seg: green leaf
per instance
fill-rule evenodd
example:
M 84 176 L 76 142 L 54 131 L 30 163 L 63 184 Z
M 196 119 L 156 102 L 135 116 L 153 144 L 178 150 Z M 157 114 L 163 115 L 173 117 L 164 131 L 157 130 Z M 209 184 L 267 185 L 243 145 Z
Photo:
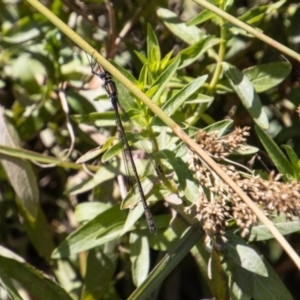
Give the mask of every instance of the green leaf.
M 88 222 L 76 230 L 65 239 L 53 252 L 51 257 L 54 259 L 58 259 L 76 254 L 80 252 L 92 249 L 98 246 L 103 245 L 108 242 L 119 238 L 121 232 L 126 218 L 126 213 L 122 211 L 117 205 L 107 210 L 100 214 L 92 220 Z
M 275 226 L 282 235 L 287 235 L 295 232 L 299 232 L 300 230 L 300 221 L 298 218 L 294 218 L 296 219 L 292 221 L 283 220 L 279 222 L 274 223 Z M 265 225 L 257 225 L 252 228 L 251 231 L 249 238 L 249 241 L 263 241 L 267 240 L 274 239 L 274 236 L 273 236 Z
M 154 31 L 153 30 L 150 24 L 148 24 L 147 29 L 147 52 L 149 68 L 153 71 L 157 72 L 158 68 L 152 68 L 153 65 L 157 64 L 157 66 L 160 64 L 161 58 L 160 50 L 158 41 Z
M 173 50 L 172 50 L 166 55 L 165 56 L 162 60 L 160 66 L 161 70 L 164 70 L 166 68 L 170 61 L 171 57 L 173 53 Z
M 32 297 L 36 299 L 55 300 L 60 300 L 72 299 L 64 290 L 51 280 L 45 276 L 39 271 L 35 269 L 27 263 L 17 261 L 13 259 L 2 256 L 0 256 L 0 266 L 1 264 L 0 276 L 4 274 L 7 278 L 13 279 L 20 283 L 23 287 Z M 10 286 L 6 288 L 10 291 Z
M 300 175 L 300 165 L 299 163 L 300 161 L 297 154 L 295 152 L 289 145 L 282 145 L 282 149 L 283 147 L 286 151 L 288 156 L 291 163 L 291 165 L 294 171 L 294 178 L 298 181 L 299 181 Z
M 190 65 L 200 58 L 206 52 L 214 46 L 220 43 L 221 40 L 217 38 L 213 37 L 206 37 L 208 38 L 204 38 L 196 43 L 180 51 L 177 55 L 181 56 L 181 63 L 179 69 L 185 68 L 186 67 Z
M 131 232 L 129 241 L 130 247 L 130 253 L 131 269 L 133 282 L 137 287 L 140 286 L 147 277 L 150 267 L 150 255 L 148 237 L 142 232 L 138 232 L 135 231 Z
M 138 82 L 136 78 L 126 69 L 121 66 L 112 60 L 110 60 L 110 63 L 120 72 L 128 79 L 133 83 L 136 84 L 138 84 Z
M 193 45 L 204 37 L 204 32 L 199 29 L 198 27 L 194 26 L 187 26 L 186 23 L 181 20 L 180 19 L 175 13 L 167 9 L 162 8 L 158 8 L 157 13 L 158 17 L 162 19 L 165 25 L 174 35 L 178 37 L 189 45 Z
M 115 114 L 112 110 L 108 112 L 95 112 L 87 114 L 73 115 L 71 115 L 71 119 L 79 124 L 82 123 L 89 125 L 93 125 L 98 127 L 115 126 L 116 126 Z
M 276 86 L 284 80 L 288 76 L 291 71 L 291 65 L 286 62 L 277 62 L 261 65 L 256 66 L 243 70 L 244 75 L 250 80 L 254 87 L 256 92 L 259 93 L 266 91 Z
M 239 266 L 246 270 L 263 277 L 268 277 L 268 273 L 265 265 L 261 258 L 256 251 L 249 246 L 243 239 L 233 234 L 229 233 L 225 237 L 229 240 L 223 245 L 222 252 L 227 260 L 231 261 L 230 262 Z
M 265 129 L 269 128 L 269 124 L 267 116 L 263 108 L 259 97 L 255 91 L 251 83 L 247 77 L 235 67 L 227 63 L 223 63 L 224 68 L 226 77 L 228 78 L 231 85 L 241 100 L 244 106 L 252 117 L 256 124 Z
M 112 158 L 120 153 L 123 149 L 123 144 L 121 140 L 120 139 L 117 143 L 112 146 L 109 150 L 105 152 L 101 160 L 103 164 Z
M 152 85 L 152 87 L 156 86 L 158 88 L 157 89 L 152 99 L 153 102 L 157 102 L 159 98 L 164 91 L 169 82 L 174 75 L 178 68 L 180 61 L 180 56 L 177 56 L 168 67 L 159 77 Z
M 211 10 L 204 9 L 204 10 L 200 12 L 197 16 L 194 17 L 186 23 L 188 27 L 189 26 L 194 26 L 199 25 L 207 21 L 212 19 L 219 18 L 216 14 L 210 11 Z
M 239 17 L 240 20 L 250 25 L 256 24 L 257 23 L 261 21 L 264 17 L 268 9 L 269 5 L 261 5 L 259 6 L 246 11 L 243 15 Z
M 163 105 L 162 110 L 169 116 L 176 112 L 179 107 L 184 104 L 189 97 L 199 90 L 199 89 L 207 79 L 207 74 L 196 79 L 184 87 L 179 91 L 172 97 Z
M 76 204 L 75 211 L 75 217 L 77 221 L 77 222 L 82 223 L 89 221 L 95 218 L 96 216 L 105 211 L 111 207 L 111 204 L 107 203 L 97 202 L 84 202 L 77 205 Z
M 91 113 L 95 111 L 95 108 L 93 104 L 84 97 L 77 92 L 72 89 L 68 89 L 66 92 L 68 103 L 74 112 L 80 114 L 87 114 Z
M 79 159 L 77 159 L 76 163 L 84 163 L 88 161 L 96 158 L 100 156 L 100 155 L 103 151 L 102 147 L 98 147 L 94 149 L 92 149 L 86 153 L 79 157 Z
M 166 197 L 167 195 L 171 194 L 171 192 L 163 187 L 163 186 L 158 184 L 153 180 L 152 176 L 148 176 L 141 179 L 141 184 L 148 203 L 150 203 L 153 201 L 157 201 L 158 196 L 157 198 L 156 194 L 162 197 Z M 137 188 L 135 185 L 129 192 L 123 200 L 121 206 L 122 209 L 133 209 L 138 205 L 142 205 L 139 193 L 137 192 Z
M 10 182 L 14 189 L 16 194 L 18 197 L 23 208 L 27 213 L 30 218 L 34 219 L 37 214 L 39 198 L 39 190 L 37 184 L 37 180 L 30 163 L 24 160 L 7 156 L 1 155 L 1 162 L 10 181 Z M 0 137 L 0 145 L 6 145 L 12 147 L 18 148 L 20 144 L 20 141 L 15 130 L 13 126 L 9 123 L 4 114 L 4 110 L 2 108 L 0 111 L 0 129 L 2 133 Z
M 206 127 L 203 129 L 207 132 L 213 132 L 217 131 L 218 133 L 218 137 L 220 137 L 229 132 L 233 125 L 233 121 L 229 119 L 224 120 L 220 121 L 213 123 L 213 124 Z
M 259 300 L 272 299 L 276 300 L 279 299 L 293 299 L 281 280 L 268 263 L 268 262 L 260 258 L 258 254 L 253 256 L 252 252 L 249 252 L 249 256 L 247 256 L 248 251 L 244 247 L 236 253 L 233 246 L 229 246 L 226 252 L 226 257 L 230 254 L 230 259 L 226 262 L 227 268 L 227 272 L 230 272 L 233 280 L 241 289 L 245 293 L 253 299 Z M 236 255 L 240 255 L 244 250 L 245 261 L 238 261 Z M 231 240 L 230 243 L 236 245 L 244 243 L 242 239 L 238 242 L 236 236 L 235 241 Z M 261 264 L 263 264 L 264 271 L 260 268 Z M 259 275 L 259 273 L 266 274 L 266 276 Z
M 31 165 L 28 161 L 7 155 L 0 154 L 1 163 L 12 186 L 17 196 L 16 201 L 19 211 L 24 219 L 24 224 L 27 232 L 31 240 L 39 254 L 47 259 L 49 258 L 50 253 L 54 247 L 52 242 L 50 229 L 47 222 L 44 214 L 39 205 L 39 190 L 37 184 L 37 179 Z M 0 109 L 0 129 L 2 133 L 0 137 L 0 145 L 7 145 L 11 147 L 18 147 L 20 143 L 17 133 L 13 127 L 8 121 L 4 115 L 4 110 Z
M 118 174 L 119 170 L 116 166 L 116 165 L 111 164 L 111 165 L 105 167 L 101 167 L 94 175 L 94 176 L 89 178 L 81 183 L 74 186 L 68 189 L 65 193 L 69 195 L 77 195 L 91 190 L 100 184 L 115 177 L 117 173 Z
M 169 150 L 164 150 L 162 153 L 167 157 L 168 161 L 172 166 L 177 176 L 180 188 L 184 193 L 185 197 L 192 203 L 194 203 L 199 197 L 199 195 L 198 184 L 196 183 L 192 173 L 187 167 L 186 163 L 179 157 L 175 157 L 175 153 Z
M 151 272 L 147 278 L 130 296 L 127 300 L 140 299 L 147 299 L 151 294 L 163 281 L 167 276 L 183 259 L 202 236 L 198 229 L 194 228 L 189 228 L 182 236 L 178 242 L 173 248 L 169 249 L 167 253 L 164 257 L 156 266 Z
M 293 170 L 292 166 L 281 150 L 277 145 L 262 129 L 257 126 L 255 126 L 255 130 L 260 140 L 271 159 L 281 174 L 282 174 L 286 177 L 288 175 L 293 176 Z
M 82 299 L 91 300 L 103 299 L 103 297 L 107 294 L 111 284 L 117 265 L 118 252 L 117 249 L 117 242 L 113 241 L 106 244 L 103 250 L 97 251 L 97 252 L 93 250 L 89 251 L 88 255 L 86 273 L 84 280 L 83 296 Z

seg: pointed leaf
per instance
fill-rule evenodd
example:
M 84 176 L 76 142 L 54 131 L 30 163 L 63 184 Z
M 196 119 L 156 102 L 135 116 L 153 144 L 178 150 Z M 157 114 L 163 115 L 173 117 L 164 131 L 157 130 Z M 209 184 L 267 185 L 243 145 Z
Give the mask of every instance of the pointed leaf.
M 255 130 L 260 140 L 271 159 L 278 169 L 279 172 L 285 176 L 288 175 L 293 176 L 293 169 L 290 163 L 284 154 L 281 150 L 273 140 L 273 139 L 268 136 L 262 129 L 257 126 L 255 126 Z
M 156 266 L 151 272 L 147 278 L 130 296 L 127 300 L 140 299 L 147 299 L 151 294 L 163 281 L 167 276 L 183 259 L 188 254 L 191 249 L 197 242 L 201 238 L 202 234 L 197 228 L 191 227 L 184 233 L 181 238 L 175 246 L 168 250 L 167 254 L 165 256 Z
M 249 246 L 243 239 L 233 234 L 228 233 L 225 237 L 229 240 L 223 245 L 222 252 L 226 258 L 229 261 L 240 266 L 244 269 L 261 276 L 266 277 L 268 276 L 268 272 L 264 263 L 261 258 L 256 251 Z
M 269 126 L 268 118 L 263 108 L 259 97 L 255 91 L 251 83 L 247 77 L 235 67 L 226 63 L 223 63 L 224 68 L 226 77 L 228 78 L 231 85 L 241 100 L 243 104 L 253 119 L 258 125 L 264 129 L 267 129 Z
M 256 66 L 243 70 L 244 75 L 250 80 L 257 93 L 260 93 L 265 91 L 276 86 L 280 83 L 288 76 L 292 69 L 290 64 L 286 62 L 277 62 L 261 65 Z
M 144 282 L 147 277 L 150 267 L 150 253 L 148 237 L 142 232 L 138 232 L 134 231 L 135 232 L 131 232 L 129 241 L 130 245 L 130 256 L 132 276 L 134 284 L 138 287 Z
M 157 38 L 150 24 L 148 24 L 147 29 L 147 49 L 148 63 L 151 70 L 153 70 L 151 66 L 152 64 L 157 63 L 159 64 L 161 60 L 161 57 L 159 45 Z
M 204 9 L 204 10 L 200 12 L 197 16 L 194 17 L 190 20 L 187 23 L 188 26 L 194 26 L 199 25 L 209 20 L 216 18 L 218 18 L 215 13 L 211 12 L 210 10 Z
M 163 92 L 166 88 L 166 87 L 169 83 L 169 82 L 174 75 L 178 68 L 180 61 L 180 56 L 177 56 L 168 67 L 159 77 L 153 84 L 152 86 L 157 86 L 157 90 L 153 97 L 152 96 L 152 101 L 157 102 L 159 98 Z
M 204 37 L 204 32 L 195 26 L 187 26 L 186 23 L 181 20 L 180 19 L 175 13 L 167 9 L 161 8 L 160 7 L 157 11 L 157 16 L 163 20 L 165 25 L 173 34 L 181 39 L 185 42 L 190 45 L 192 45 L 197 42 Z
M 120 235 L 122 229 L 126 218 L 126 213 L 119 208 L 118 206 L 114 206 L 99 215 L 76 230 L 71 234 L 53 251 L 52 256 L 53 259 L 58 259 L 76 254 L 80 252 L 88 250 L 104 244 L 115 239 L 118 239 Z
M 169 116 L 170 116 L 175 112 L 176 112 L 179 107 L 184 104 L 184 102 L 200 88 L 206 80 L 207 78 L 207 74 L 196 79 L 184 87 L 172 97 L 163 105 L 162 110 Z
M 220 43 L 221 40 L 217 38 L 213 37 L 206 37 L 208 38 L 204 38 L 196 43 L 180 51 L 177 55 L 181 55 L 181 63 L 179 69 L 185 68 L 186 67 L 190 65 L 197 60 L 202 56 L 210 49 L 214 46 Z
M 226 251 L 225 257 L 227 258 L 226 265 L 227 263 L 227 271 L 231 273 L 232 278 L 244 292 L 252 298 L 257 300 L 274 299 L 274 300 L 281 299 L 293 299 L 281 280 L 267 262 L 260 258 L 258 254 L 253 254 L 254 250 L 249 250 L 245 249 L 246 245 L 239 249 L 237 249 L 237 246 L 244 243 L 244 241 L 236 236 L 230 235 L 230 244 L 233 246 L 229 246 Z M 226 244 L 223 248 L 226 248 Z M 239 251 L 237 253 L 235 249 Z
M 0 261 L 1 269 L 0 274 L 4 274 L 8 277 L 15 280 L 20 283 L 23 287 L 32 297 L 36 299 L 55 300 L 66 300 L 71 298 L 66 292 L 66 291 L 59 286 L 40 272 L 28 264 L 23 262 L 23 263 L 7 257 L 0 256 Z

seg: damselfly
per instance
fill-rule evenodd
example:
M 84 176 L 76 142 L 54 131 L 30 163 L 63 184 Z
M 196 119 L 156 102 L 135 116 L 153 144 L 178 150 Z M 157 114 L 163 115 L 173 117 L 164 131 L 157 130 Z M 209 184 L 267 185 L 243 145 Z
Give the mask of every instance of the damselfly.
M 115 113 L 117 129 L 120 133 L 124 148 L 123 152 L 125 168 L 128 169 L 127 162 L 128 161 L 130 166 L 137 185 L 137 187 L 144 210 L 145 215 L 148 226 L 151 233 L 156 233 L 156 228 L 153 219 L 152 214 L 147 203 L 146 199 L 136 166 L 133 156 L 132 149 L 125 131 L 119 111 L 125 112 L 124 108 L 121 105 L 118 98 L 118 94 L 116 86 L 114 82 L 111 78 L 111 76 L 108 72 L 104 70 L 102 66 L 98 64 L 99 69 L 96 73 L 95 68 L 97 62 L 94 64 L 91 63 L 91 72 L 98 77 L 104 81 L 104 87 L 111 101 L 111 103 Z

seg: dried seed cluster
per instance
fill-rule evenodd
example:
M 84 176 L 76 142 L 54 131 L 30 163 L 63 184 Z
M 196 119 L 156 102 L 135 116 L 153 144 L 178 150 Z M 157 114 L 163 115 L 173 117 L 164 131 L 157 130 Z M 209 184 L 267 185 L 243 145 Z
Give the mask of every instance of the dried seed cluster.
M 252 211 L 233 191 L 230 187 L 226 184 L 205 164 L 201 160 L 197 154 L 190 152 L 189 167 L 194 173 L 195 178 L 199 181 L 199 185 L 200 197 L 193 206 L 186 209 L 188 213 L 195 211 L 195 217 L 200 221 L 209 241 L 217 234 L 224 235 L 229 222 L 233 222 L 241 228 L 241 235 L 244 236 L 248 234 L 252 226 L 257 224 L 258 220 L 256 216 Z M 240 172 L 235 166 L 227 163 L 219 165 L 253 201 L 263 210 L 266 215 L 270 215 L 275 213 L 285 213 L 288 218 L 295 216 L 300 216 L 300 185 L 294 181 L 288 183 L 280 182 L 279 180 L 281 176 L 275 176 L 271 173 L 268 180 L 264 180 L 260 176 L 256 176 Z M 246 138 L 249 134 L 249 128 L 238 128 L 229 134 L 219 138 L 217 132 L 209 133 L 200 130 L 196 136 L 197 143 L 213 157 L 220 161 L 224 160 L 228 155 L 238 149 L 247 147 L 245 143 Z

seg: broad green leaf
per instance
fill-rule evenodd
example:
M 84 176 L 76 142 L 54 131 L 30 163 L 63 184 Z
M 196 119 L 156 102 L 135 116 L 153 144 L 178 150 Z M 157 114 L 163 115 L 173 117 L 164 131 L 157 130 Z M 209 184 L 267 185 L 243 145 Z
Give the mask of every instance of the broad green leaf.
M 100 156 L 100 155 L 103 151 L 102 147 L 98 147 L 96 148 L 91 150 L 84 154 L 78 159 L 77 159 L 76 163 L 84 163 L 88 161 L 96 158 Z
M 159 156 L 162 158 L 167 158 L 168 163 L 171 164 L 171 165 L 175 172 L 177 176 L 180 188 L 184 193 L 184 194 L 188 201 L 192 202 L 193 203 L 198 199 L 199 195 L 198 185 L 196 184 L 192 173 L 187 167 L 186 163 L 184 163 L 181 157 L 175 157 L 175 153 L 172 151 L 166 149 L 162 151 L 160 151 Z
M 123 230 L 121 235 L 123 235 L 127 232 L 131 230 L 144 213 L 144 210 L 142 205 L 136 205 L 134 208 L 129 210 L 126 221 L 124 225 Z
M 77 92 L 72 89 L 68 89 L 66 92 L 68 103 L 74 112 L 78 114 L 87 114 L 91 113 L 95 111 L 95 106 L 84 97 Z
M 105 167 L 101 167 L 94 175 L 94 176 L 89 178 L 81 183 L 68 189 L 65 193 L 69 195 L 77 195 L 91 190 L 100 184 L 115 177 L 118 173 L 119 171 L 116 165 L 111 164 L 111 165 Z
M 203 236 L 201 240 L 191 249 L 191 254 L 192 254 L 201 273 L 213 296 L 217 299 L 228 299 L 228 279 L 222 267 L 222 263 L 221 263 L 219 254 L 215 250 L 211 253 L 208 251 L 205 245 L 205 236 Z
M 17 261 L 13 259 L 2 256 L 0 256 L 0 261 L 1 269 L 0 274 L 3 274 L 7 277 L 15 280 L 20 283 L 23 287 L 32 297 L 36 299 L 55 300 L 66 300 L 71 298 L 65 291 L 52 280 L 43 275 L 42 273 L 26 263 Z
M 113 157 L 120 153 L 123 149 L 123 144 L 121 140 L 115 144 L 107 151 L 104 154 L 101 159 L 102 163 L 104 163 L 111 159 Z
M 176 245 L 170 249 L 168 251 L 164 257 L 156 266 L 151 272 L 145 281 L 129 296 L 128 300 L 139 299 L 147 299 L 151 294 L 163 281 L 167 276 L 183 259 L 202 236 L 198 229 L 192 227 L 186 230 Z
M 294 218 L 296 219 L 292 221 L 284 220 L 283 221 L 274 223 L 274 225 L 282 235 L 287 235 L 295 232 L 299 232 L 300 230 L 300 221 L 298 218 Z M 263 241 L 267 240 L 274 239 L 274 237 L 266 227 L 265 225 L 257 225 L 252 228 L 251 231 L 249 238 L 249 241 Z
M 291 71 L 291 65 L 286 62 L 277 62 L 261 65 L 256 66 L 243 70 L 244 75 L 250 80 L 254 87 L 256 92 L 259 93 L 266 91 L 276 86 L 284 80 L 288 76 Z
M 172 97 L 163 105 L 162 110 L 169 116 L 170 116 L 175 112 L 176 112 L 179 107 L 184 104 L 189 97 L 198 91 L 203 84 L 206 80 L 207 79 L 207 75 L 197 78 L 179 91 Z
M 77 271 L 74 267 L 74 266 L 70 260 L 58 260 L 54 263 L 56 263 L 54 271 L 55 276 L 60 285 L 69 295 L 73 299 L 77 297 L 78 296 L 77 289 L 82 286 L 82 279 L 78 277 L 78 273 L 75 271 Z
M 181 56 L 181 63 L 179 69 L 185 68 L 186 67 L 190 65 L 197 60 L 202 56 L 209 50 L 214 46 L 220 43 L 221 40 L 217 38 L 213 37 L 206 37 L 208 38 L 204 38 L 196 43 L 180 51 L 177 55 Z
M 131 95 L 127 89 L 121 84 L 117 81 L 116 84 L 118 92 L 119 97 L 119 101 L 121 105 L 122 112 L 128 112 L 132 110 L 140 110 L 140 108 L 137 102 Z
M 229 81 L 232 87 L 235 91 L 241 100 L 244 106 L 252 117 L 256 124 L 260 126 L 261 128 L 266 129 L 269 127 L 269 124 L 267 116 L 263 108 L 259 97 L 255 91 L 251 83 L 247 77 L 235 67 L 226 63 L 223 63 L 225 74 Z
M 149 204 L 153 201 L 157 201 L 157 196 L 155 195 L 159 195 L 165 197 L 171 193 L 169 190 L 165 189 L 164 188 L 163 186 L 158 184 L 154 181 L 153 176 L 148 176 L 141 179 L 141 184 L 148 203 Z M 139 193 L 138 192 L 136 184 L 129 192 L 123 200 L 121 206 L 122 209 L 135 209 L 136 205 L 138 205 L 142 206 L 142 205 Z M 139 215 L 138 211 L 136 214 Z
M 11 277 L 9 276 L 0 268 L 0 281 L 1 287 L 5 289 L 10 296 L 14 299 L 18 300 L 22 300 Z M 0 258 L 1 256 L 12 259 L 21 263 L 25 263 L 25 260 L 10 250 L 0 245 Z
M 16 194 L 18 197 L 23 208 L 27 213 L 28 216 L 34 220 L 37 214 L 39 198 L 39 190 L 37 184 L 37 179 L 29 162 L 22 159 L 1 155 L 1 162 L 9 180 L 14 189 Z M 17 133 L 14 128 L 5 117 L 3 108 L 0 111 L 0 129 L 2 133 L 0 136 L 0 145 L 6 145 L 12 147 L 19 148 L 20 142 Z
M 286 299 L 293 299 L 286 288 L 283 283 L 275 272 L 270 266 L 267 261 L 261 259 L 257 253 L 255 257 L 250 251 L 249 256 L 246 256 L 247 250 L 244 252 L 245 256 L 245 262 L 241 262 L 237 261 L 237 256 L 245 249 L 240 249 L 239 253 L 235 252 L 233 247 L 229 246 L 226 252 L 226 257 L 230 254 L 230 258 L 226 259 L 227 272 L 230 272 L 232 277 L 233 281 L 236 282 L 243 292 L 250 296 L 253 299 L 260 300 L 271 299 L 269 300 Z M 262 271 L 268 276 L 262 276 L 258 274 L 263 270 L 258 266 L 263 264 L 265 271 Z M 234 243 L 236 246 L 241 243 L 244 243 L 240 237 L 241 242 L 237 242 L 237 236 Z M 261 263 L 256 264 L 260 259 Z M 234 241 L 230 241 L 231 244 Z M 251 263 L 250 260 L 254 260 Z M 249 266 L 253 266 L 249 269 Z M 246 264 L 246 268 L 244 267 Z
M 142 232 L 133 231 L 130 235 L 129 243 L 130 247 L 130 253 L 131 269 L 133 282 L 136 287 L 140 286 L 147 277 L 150 267 L 150 253 L 148 237 Z
M 43 31 L 42 28 L 49 23 L 47 21 L 40 13 L 33 13 L 28 16 L 18 19 L 18 24 L 11 24 L 11 26 L 7 28 L 3 28 L 2 37 L 3 42 L 11 44 L 21 44 L 29 41 L 41 35 Z
M 46 71 L 44 65 L 43 65 L 38 61 L 34 59 L 28 54 L 24 54 L 24 55 L 19 56 L 17 60 L 14 62 L 13 67 L 14 73 L 17 74 L 21 83 L 22 87 L 24 87 L 29 94 L 39 94 L 41 90 L 41 86 L 38 83 L 36 79 L 36 74 L 39 74 L 46 75 Z
M 223 244 L 222 252 L 227 260 L 234 264 L 238 265 L 244 269 L 262 277 L 268 277 L 268 272 L 266 267 L 262 259 L 256 251 L 252 248 L 241 238 L 233 234 L 228 233 L 225 237 L 229 240 Z
M 186 23 L 188 27 L 189 26 L 194 26 L 199 25 L 207 21 L 215 18 L 219 18 L 218 16 L 209 10 L 205 9 L 204 10 L 200 12 L 197 16 L 194 17 Z
M 229 132 L 233 125 L 233 121 L 229 119 L 224 120 L 220 121 L 213 123 L 213 124 L 208 126 L 203 129 L 204 130 L 207 132 L 213 132 L 217 131 L 218 132 L 218 136 L 220 137 L 224 135 Z
M 268 136 L 262 129 L 257 126 L 255 126 L 255 130 L 260 140 L 268 154 L 280 173 L 286 177 L 288 175 L 293 176 L 293 168 L 289 161 L 281 150 L 273 140 L 273 139 Z
M 186 23 L 181 20 L 180 19 L 175 13 L 167 9 L 163 8 L 158 8 L 157 13 L 158 17 L 162 19 L 165 25 L 174 35 L 178 37 L 189 45 L 192 45 L 200 40 L 204 37 L 204 32 L 195 26 L 187 26 Z
M 88 254 L 86 273 L 84 280 L 83 295 L 83 299 L 88 300 L 93 300 L 102 299 L 107 293 L 111 285 L 111 282 L 117 266 L 118 250 L 116 241 L 112 241 L 107 243 L 104 248 L 99 251 L 90 250 Z
M 116 205 L 100 214 L 92 220 L 80 227 L 71 234 L 53 251 L 52 256 L 53 259 L 58 259 L 76 254 L 80 252 L 92 249 L 98 246 L 103 245 L 108 242 L 119 238 L 121 232 L 126 218 L 126 213 L 120 209 L 118 205 Z
M 28 161 L 8 155 L 0 154 L 1 163 L 12 186 L 16 194 L 16 201 L 19 211 L 24 219 L 24 223 L 27 233 L 29 236 L 38 253 L 45 258 L 48 259 L 51 252 L 54 246 L 52 242 L 50 229 L 44 214 L 39 205 L 39 190 L 37 184 L 37 179 L 31 165 Z M 2 133 L 0 136 L 0 145 L 7 145 L 11 147 L 19 147 L 20 143 L 17 133 L 13 127 L 4 116 L 4 110 L 1 108 L 0 115 L 0 128 Z
M 158 230 L 156 235 L 153 235 L 149 236 L 149 240 L 151 248 L 157 251 L 167 251 L 175 246 L 184 232 L 187 228 L 187 223 L 178 218 L 176 218 L 172 220 L 170 215 L 165 215 L 165 226 L 161 226 L 161 225 L 158 221 L 161 216 L 157 216 L 155 220 L 157 225 Z M 192 224 L 194 220 L 191 220 Z
M 77 205 L 76 205 L 74 214 L 77 222 L 82 223 L 89 221 L 96 217 L 96 216 L 110 208 L 112 206 L 110 203 L 94 202 L 84 202 Z
M 71 119 L 79 124 L 82 123 L 89 125 L 93 125 L 98 127 L 115 126 L 116 126 L 115 114 L 112 110 L 108 112 L 95 112 L 87 114 L 73 115 L 71 115 Z
M 214 98 L 210 96 L 204 95 L 206 94 L 197 93 L 196 98 L 196 99 L 187 100 L 185 103 L 186 104 L 207 104 L 207 105 L 211 102 L 212 102 Z

